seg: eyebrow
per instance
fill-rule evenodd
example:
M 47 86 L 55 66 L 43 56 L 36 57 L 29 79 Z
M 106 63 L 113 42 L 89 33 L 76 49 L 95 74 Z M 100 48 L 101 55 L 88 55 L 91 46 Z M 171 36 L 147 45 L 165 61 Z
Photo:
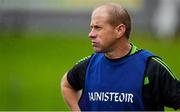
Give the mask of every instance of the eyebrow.
M 103 25 L 99 24 L 101 25 L 94 24 L 96 25 L 90 25 L 90 27 L 103 27 Z

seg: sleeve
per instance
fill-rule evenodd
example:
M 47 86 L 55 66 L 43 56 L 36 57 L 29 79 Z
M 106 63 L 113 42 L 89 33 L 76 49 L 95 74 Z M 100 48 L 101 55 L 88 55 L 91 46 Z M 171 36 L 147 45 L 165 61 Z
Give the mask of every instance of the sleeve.
M 75 64 L 73 68 L 68 71 L 67 75 L 67 79 L 70 85 L 76 90 L 81 90 L 84 86 L 84 82 L 86 70 L 88 63 L 90 59 L 90 55 L 89 57 L 84 58 L 79 61 L 79 62 Z
M 146 74 L 149 80 L 149 85 L 145 85 L 146 87 L 146 93 L 149 93 L 144 95 L 145 96 L 147 100 L 146 99 L 146 104 L 148 104 L 148 103 L 152 105 L 152 107 L 159 108 L 163 107 L 164 109 L 164 106 L 170 107 L 176 109 L 180 108 L 180 82 L 171 71 L 167 65 L 158 57 L 152 57 L 149 61 L 147 67 Z

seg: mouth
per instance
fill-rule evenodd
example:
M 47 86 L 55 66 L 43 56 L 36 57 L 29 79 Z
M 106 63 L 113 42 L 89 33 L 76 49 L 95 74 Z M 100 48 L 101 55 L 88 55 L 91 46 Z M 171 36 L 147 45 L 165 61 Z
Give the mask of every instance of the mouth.
M 97 47 L 98 45 L 98 43 L 96 42 L 91 42 L 91 43 L 93 47 Z

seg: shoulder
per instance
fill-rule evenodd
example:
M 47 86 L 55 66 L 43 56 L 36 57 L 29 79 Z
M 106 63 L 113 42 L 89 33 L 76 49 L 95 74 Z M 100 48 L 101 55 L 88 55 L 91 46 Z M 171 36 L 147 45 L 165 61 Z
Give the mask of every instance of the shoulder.
M 75 65 L 69 70 L 69 74 L 71 71 L 72 73 L 76 73 L 81 71 L 85 71 L 86 68 L 92 56 L 93 55 L 89 55 L 89 56 L 83 58 L 77 61 Z
M 93 54 L 88 56 L 81 58 L 83 59 L 78 60 L 76 64 L 74 65 L 81 65 L 81 64 L 89 62 L 89 61 Z
M 88 64 L 90 60 L 93 55 L 94 54 L 84 57 L 76 62 L 74 66 L 72 67 L 70 71 L 71 71 L 74 70 L 72 71 L 76 70 L 81 69 L 85 67 L 85 69 Z
M 91 57 L 92 56 L 89 56 L 85 57 L 81 59 L 68 71 L 67 75 L 67 79 L 69 83 L 75 90 L 79 90 L 83 88 L 84 84 L 84 81 L 86 69 L 88 64 Z
M 179 91 L 180 84 L 179 80 L 176 77 L 172 72 L 166 63 L 159 57 L 155 56 L 156 57 L 152 56 L 154 57 L 150 57 L 147 62 L 147 65 L 145 73 L 144 84 L 144 93 L 143 95 L 145 103 L 146 104 L 148 109 L 152 110 L 153 109 L 163 109 L 162 105 L 168 106 L 171 107 L 175 109 L 179 108 L 180 100 L 180 89 Z M 156 105 L 156 106 L 154 105 L 155 103 Z M 163 102 L 163 105 L 162 104 Z
M 167 76 L 170 77 L 174 79 L 177 79 L 175 75 L 173 73 L 170 68 L 160 57 L 156 56 L 153 56 L 149 58 L 147 62 L 147 71 L 149 75 L 150 73 L 152 77 L 153 73 L 155 78 L 157 76 L 164 77 L 165 75 L 169 75 Z

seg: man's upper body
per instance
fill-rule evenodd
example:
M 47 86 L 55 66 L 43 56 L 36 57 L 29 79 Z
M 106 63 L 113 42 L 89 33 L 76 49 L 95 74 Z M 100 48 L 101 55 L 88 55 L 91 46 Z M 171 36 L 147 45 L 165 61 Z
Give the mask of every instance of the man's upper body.
M 167 66 L 160 58 L 156 56 L 151 56 L 153 57 L 149 57 L 147 61 L 147 65 L 145 67 L 143 75 L 143 83 L 141 88 L 142 90 L 142 99 L 144 106 L 144 110 L 164 110 L 164 106 L 168 106 L 174 108 L 174 109 L 178 109 L 180 104 L 180 83 Z M 89 65 L 90 60 L 94 54 L 92 56 L 85 58 L 79 62 L 68 72 L 67 76 L 67 80 L 70 85 L 76 90 L 78 91 L 82 89 L 84 89 L 85 83 L 86 74 L 88 65 Z M 121 61 L 129 57 L 135 56 L 137 54 L 143 51 L 143 50 L 137 48 L 136 46 L 132 45 L 132 48 L 129 53 L 125 56 L 121 58 L 117 59 L 106 59 L 108 60 L 112 63 L 116 63 Z M 105 95 L 107 92 L 102 93 L 102 90 L 101 93 L 92 93 L 91 91 L 91 96 L 94 95 L 94 101 L 97 100 L 97 102 L 103 100 L 107 102 L 107 98 L 106 98 L 102 96 L 100 100 L 96 99 L 95 95 Z M 118 83 L 122 83 L 120 81 L 121 77 L 121 73 L 119 73 L 119 77 L 117 77 L 119 81 Z M 117 84 L 114 79 L 113 78 L 114 82 L 110 84 L 112 88 L 115 84 Z M 128 78 L 128 84 L 130 85 L 131 83 L 130 78 Z M 116 92 L 114 93 L 111 94 L 120 94 Z M 111 78 L 111 74 L 110 73 L 109 78 Z M 123 81 L 123 83 L 127 83 L 125 82 Z M 130 68 L 126 69 L 129 70 L 129 69 Z M 110 101 L 110 96 L 109 99 Z
M 180 107 L 180 85 L 178 80 L 176 79 L 162 60 L 156 57 L 151 53 L 147 51 L 143 50 L 137 50 L 136 47 L 130 44 L 129 39 L 131 28 L 131 20 L 129 15 L 127 11 L 122 6 L 115 4 L 107 4 L 99 7 L 94 10 L 91 17 L 91 31 L 89 35 L 93 48 L 96 53 L 90 57 L 76 65 L 63 77 L 61 85 L 63 95 L 65 100 L 69 106 L 73 110 L 130 110 L 163 110 L 164 105 L 172 107 L 176 109 Z M 78 93 L 83 88 L 83 94 Z

